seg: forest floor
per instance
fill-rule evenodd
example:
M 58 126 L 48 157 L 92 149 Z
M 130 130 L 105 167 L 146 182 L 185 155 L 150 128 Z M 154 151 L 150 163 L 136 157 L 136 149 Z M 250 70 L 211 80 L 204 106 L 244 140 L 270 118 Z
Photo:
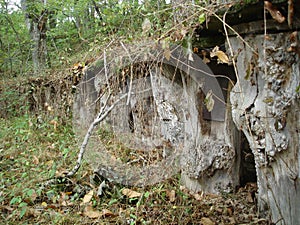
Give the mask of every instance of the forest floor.
M 46 185 L 46 181 L 52 178 L 61 176 L 75 165 L 78 152 L 78 145 L 70 124 L 60 124 L 55 121 L 41 120 L 33 116 L 25 115 L 8 119 L 0 119 L 0 198 L 1 224 L 132 224 L 201 224 L 205 225 L 220 224 L 270 224 L 267 218 L 259 218 L 257 213 L 256 200 L 256 184 L 250 183 L 240 188 L 234 193 L 225 193 L 218 195 L 189 192 L 186 188 L 180 185 L 180 179 L 178 175 L 154 186 L 141 188 L 135 187 L 127 187 L 116 184 L 110 183 L 100 197 L 98 193 L 98 184 L 90 180 L 93 174 L 91 167 L 85 161 L 77 174 L 69 179 L 61 179 L 58 183 Z

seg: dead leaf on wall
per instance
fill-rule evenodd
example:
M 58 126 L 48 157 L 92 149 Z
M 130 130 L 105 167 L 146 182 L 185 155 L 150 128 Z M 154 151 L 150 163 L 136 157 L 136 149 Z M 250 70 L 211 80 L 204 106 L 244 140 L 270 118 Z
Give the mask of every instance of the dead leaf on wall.
M 164 56 L 167 60 L 168 62 L 170 60 L 171 56 L 171 52 L 169 48 L 165 48 L 167 49 L 164 49 Z
M 268 1 L 264 1 L 264 5 L 266 10 L 269 12 L 273 19 L 280 23 L 283 23 L 285 20 L 285 18 L 277 8 L 278 7 L 273 6 L 273 4 L 272 3 Z
M 207 94 L 206 95 L 204 102 L 206 107 L 209 112 L 211 112 L 213 110 L 214 106 L 214 102 L 212 90 L 209 90 Z
M 211 51 L 210 56 L 212 58 L 216 56 L 218 59 L 218 63 L 224 63 L 229 64 L 229 60 L 228 56 L 222 51 L 218 49 L 220 48 L 217 46 Z
M 207 54 L 208 54 L 205 50 L 201 50 L 201 53 L 203 57 L 203 62 L 206 64 L 210 63 L 210 61 L 208 57 L 207 59 Z

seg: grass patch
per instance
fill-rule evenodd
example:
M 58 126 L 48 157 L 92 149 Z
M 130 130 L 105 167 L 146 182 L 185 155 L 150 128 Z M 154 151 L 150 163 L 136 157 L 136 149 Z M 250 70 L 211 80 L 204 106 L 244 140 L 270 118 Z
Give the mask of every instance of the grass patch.
M 0 135 L 1 140 L 0 147 L 0 207 L 2 224 L 133 224 L 257 224 L 267 224 L 267 220 L 257 218 L 254 195 L 256 190 L 255 185 L 249 185 L 235 194 L 217 195 L 206 195 L 199 193 L 191 193 L 180 185 L 180 179 L 179 175 L 154 186 L 142 188 L 134 187 L 127 187 L 107 182 L 107 186 L 102 191 L 102 195 L 99 196 L 99 185 L 103 180 L 91 180 L 93 172 L 85 161 L 78 173 L 71 179 L 66 179 L 54 185 L 42 186 L 47 180 L 55 176 L 60 176 L 74 165 L 77 157 L 78 147 L 71 125 L 67 123 L 63 125 L 45 120 L 41 121 L 35 117 L 28 115 L 20 117 L 15 117 L 8 120 L 0 119 L 1 130 Z

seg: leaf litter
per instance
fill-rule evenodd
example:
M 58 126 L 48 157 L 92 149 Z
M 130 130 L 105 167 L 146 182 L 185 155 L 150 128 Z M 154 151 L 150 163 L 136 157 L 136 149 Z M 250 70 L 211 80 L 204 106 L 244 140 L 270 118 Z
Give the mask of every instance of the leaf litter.
M 0 220 L 5 224 L 50 224 L 72 224 L 207 224 L 269 224 L 268 218 L 260 218 L 257 213 L 256 200 L 257 184 L 250 184 L 240 188 L 234 193 L 212 194 L 191 192 L 186 188 L 180 185 L 180 179 L 179 174 L 161 183 L 152 186 L 141 188 L 124 186 L 107 181 L 101 195 L 97 195 L 99 186 L 104 180 L 92 180 L 93 172 L 87 163 L 83 164 L 84 170 L 80 170 L 76 176 L 69 179 L 61 179 L 56 183 L 41 188 L 42 183 L 53 175 L 61 174 L 76 160 L 76 154 L 72 154 L 64 159 L 61 149 L 77 149 L 75 138 L 70 136 L 71 131 L 59 125 L 55 131 L 51 125 L 45 121 L 45 125 L 37 129 L 32 126 L 28 129 L 28 139 L 15 144 L 17 137 L 5 136 L 2 143 L 14 143 L 10 145 L 1 144 L 0 167 L 0 178 L 1 182 L 0 191 Z M 1 123 L 3 129 L 12 131 L 14 125 L 6 121 Z M 20 143 L 23 148 L 16 148 Z M 47 138 L 51 134 L 51 139 Z

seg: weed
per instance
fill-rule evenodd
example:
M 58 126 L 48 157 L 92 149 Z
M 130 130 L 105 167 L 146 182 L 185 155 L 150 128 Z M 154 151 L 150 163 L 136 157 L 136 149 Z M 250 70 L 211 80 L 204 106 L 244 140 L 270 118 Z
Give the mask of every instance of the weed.
M 233 220 L 239 223 L 253 223 L 257 220 L 254 203 L 242 202 L 249 193 L 241 192 L 237 195 L 215 196 L 195 194 L 180 186 L 180 176 L 178 175 L 157 185 L 142 188 L 134 187 L 128 187 L 108 182 L 102 192 L 102 196 L 97 195 L 100 183 L 94 184 L 90 182 L 90 177 L 93 173 L 90 167 L 84 162 L 81 169 L 73 179 L 62 179 L 55 184 L 41 188 L 42 184 L 50 178 L 60 176 L 74 165 L 77 157 L 78 147 L 74 133 L 70 124 L 54 127 L 45 118 L 41 124 L 34 116 L 26 115 L 7 119 L 0 119 L 1 130 L 0 135 L 1 140 L 0 147 L 0 206 L 1 214 L 0 219 L 6 224 L 132 224 L 196 224 L 204 217 L 208 217 L 217 223 L 227 224 Z M 121 150 L 127 150 L 117 143 L 112 143 L 113 137 L 110 133 L 102 133 L 102 137 L 111 147 L 111 151 L 118 151 L 124 158 L 129 157 Z M 124 194 L 125 189 L 132 190 L 131 194 Z M 267 221 L 260 220 L 260 224 L 267 224 Z

